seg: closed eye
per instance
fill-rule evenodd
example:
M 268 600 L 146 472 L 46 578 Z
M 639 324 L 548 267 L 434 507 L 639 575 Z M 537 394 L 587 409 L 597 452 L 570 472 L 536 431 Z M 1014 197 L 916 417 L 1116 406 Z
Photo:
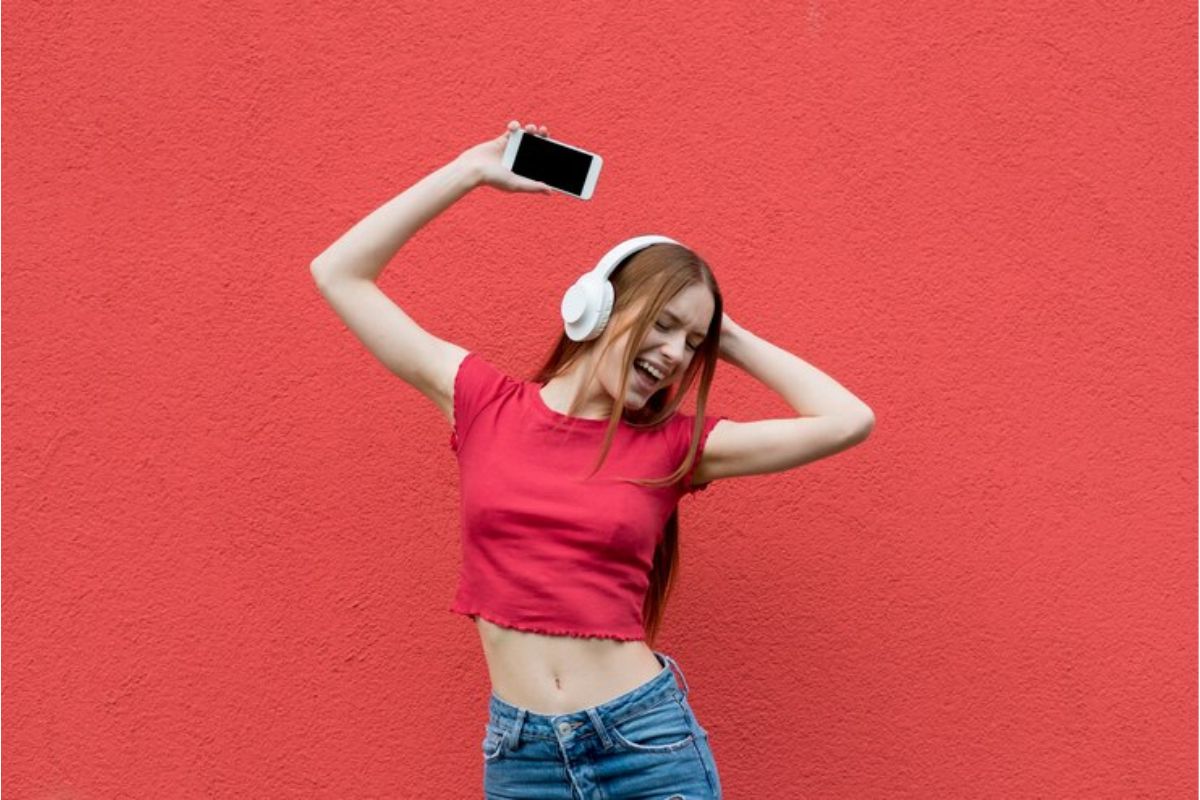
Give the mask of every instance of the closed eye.
M 658 329 L 665 331 L 669 330 L 669 326 L 665 326 L 660 323 L 656 322 L 655 324 Z M 691 343 L 687 343 L 687 347 L 691 350 L 694 351 L 698 349 L 698 345 L 692 345 Z

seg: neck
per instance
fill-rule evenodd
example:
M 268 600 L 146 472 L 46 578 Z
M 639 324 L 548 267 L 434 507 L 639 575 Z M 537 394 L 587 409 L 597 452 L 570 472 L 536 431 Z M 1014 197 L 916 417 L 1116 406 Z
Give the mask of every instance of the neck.
M 566 415 L 568 406 L 578 390 L 591 367 L 590 360 L 578 362 L 572 370 L 548 381 L 540 390 L 543 401 L 552 409 Z M 597 376 L 590 391 L 585 395 L 583 406 L 571 416 L 593 419 L 607 419 L 612 410 L 612 398 L 604 389 Z

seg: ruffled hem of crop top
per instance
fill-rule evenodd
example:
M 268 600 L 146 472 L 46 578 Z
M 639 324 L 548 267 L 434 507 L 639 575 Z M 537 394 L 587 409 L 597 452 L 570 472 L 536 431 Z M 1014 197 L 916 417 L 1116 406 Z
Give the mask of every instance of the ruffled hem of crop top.
M 480 617 L 498 626 L 528 632 L 552 636 L 567 636 L 575 638 L 589 638 L 612 639 L 623 641 L 641 641 L 645 639 L 644 630 L 634 633 L 609 630 L 593 630 L 583 631 L 576 629 L 535 624 L 509 618 L 487 611 L 480 611 L 477 606 L 460 606 L 455 604 L 450 607 L 449 611 L 472 619 Z

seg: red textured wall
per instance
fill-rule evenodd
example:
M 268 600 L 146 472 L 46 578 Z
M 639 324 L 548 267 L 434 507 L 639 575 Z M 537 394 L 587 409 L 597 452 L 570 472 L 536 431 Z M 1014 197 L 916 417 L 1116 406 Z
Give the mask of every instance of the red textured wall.
M 457 474 L 444 417 L 421 395 L 386 372 L 339 322 L 313 286 L 308 262 L 364 215 L 513 118 L 547 124 L 552 134 L 607 158 L 593 201 L 478 190 L 420 232 L 384 273 L 381 286 L 427 329 L 526 375 L 554 342 L 560 293 L 618 239 L 653 230 L 688 242 L 712 263 L 735 321 L 829 372 L 874 409 L 878 425 L 862 447 L 791 472 L 724 481 L 682 506 L 683 569 L 660 646 L 680 659 L 730 798 L 1170 798 L 1196 796 L 1196 255 L 1196 5 L 1186 3 L 571 4 L 537 3 L 391 5 L 6 3 L 3 10 L 3 792 L 6 799 L 478 797 L 489 681 L 474 626 L 447 611 L 457 572 Z M 722 362 L 710 408 L 743 421 L 791 413 L 767 388 Z

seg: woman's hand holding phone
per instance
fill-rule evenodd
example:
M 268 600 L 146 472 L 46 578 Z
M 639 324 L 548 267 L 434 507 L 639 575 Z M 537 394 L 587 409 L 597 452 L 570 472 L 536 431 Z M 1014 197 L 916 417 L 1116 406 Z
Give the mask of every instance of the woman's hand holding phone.
M 507 130 L 500 136 L 470 148 L 462 153 L 458 158 L 477 176 L 479 184 L 486 185 L 509 192 L 532 192 L 548 194 L 553 193 L 553 189 L 547 184 L 517 175 L 502 163 L 504 153 L 509 137 L 520 128 L 518 121 L 513 120 L 508 123 Z M 548 136 L 548 128 L 530 123 L 525 125 L 526 135 Z

